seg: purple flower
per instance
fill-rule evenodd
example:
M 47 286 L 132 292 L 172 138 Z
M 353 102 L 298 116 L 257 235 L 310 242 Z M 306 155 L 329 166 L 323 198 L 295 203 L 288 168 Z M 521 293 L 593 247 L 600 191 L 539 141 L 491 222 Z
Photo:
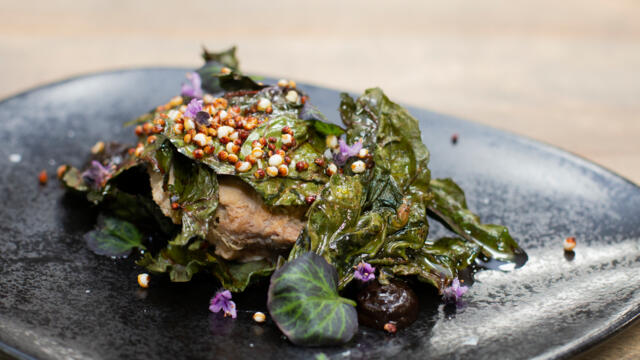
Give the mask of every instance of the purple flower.
M 355 278 L 358 279 L 363 282 L 367 282 L 371 280 L 375 279 L 375 268 L 373 267 L 369 264 L 365 262 L 362 262 L 357 265 L 354 275 Z
M 446 302 L 456 303 L 459 302 L 464 293 L 466 293 L 468 289 L 468 286 L 460 286 L 460 281 L 456 276 L 453 280 L 451 285 L 443 290 L 443 296 Z
M 198 112 L 202 111 L 203 103 L 203 101 L 201 100 L 196 99 L 192 99 L 188 105 L 184 115 L 191 118 L 195 118 Z
M 93 160 L 89 168 L 81 174 L 82 178 L 87 184 L 96 189 L 102 188 L 111 175 L 111 168 L 103 166 L 99 161 Z
M 350 157 L 357 156 L 362 148 L 362 139 L 350 146 L 346 144 L 346 143 L 343 139 L 339 139 L 339 152 L 334 155 L 334 162 L 339 166 L 343 166 Z
M 224 312 L 224 316 L 230 316 L 235 319 L 237 315 L 235 302 L 231 301 L 232 296 L 229 290 L 222 289 L 217 292 L 215 296 L 211 300 L 209 310 L 212 312 L 217 313 L 223 310 Z
M 190 83 L 183 83 L 181 90 L 181 95 L 186 96 L 197 98 L 202 98 L 203 92 L 201 86 L 201 78 L 197 72 L 191 72 L 186 75 Z

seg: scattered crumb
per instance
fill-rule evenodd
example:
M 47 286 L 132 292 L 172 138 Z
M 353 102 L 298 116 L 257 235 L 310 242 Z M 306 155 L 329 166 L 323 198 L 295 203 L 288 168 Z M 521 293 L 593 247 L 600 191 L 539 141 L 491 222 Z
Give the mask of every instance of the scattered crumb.
M 67 165 L 62 165 L 58 167 L 56 173 L 58 178 L 62 178 L 64 174 L 67 170 L 68 169 Z
M 42 185 L 46 185 L 48 180 L 48 176 L 46 170 L 42 170 L 39 174 L 38 177 L 39 183 Z
M 564 242 L 563 246 L 565 251 L 573 251 L 576 246 L 576 241 L 575 237 L 567 237 L 564 241 Z
M 10 154 L 9 157 L 8 156 L 10 162 L 14 163 L 18 163 L 20 162 L 22 158 L 20 154 L 14 153 L 15 154 Z
M 150 277 L 149 279 L 149 274 L 145 273 L 140 273 L 137 278 L 139 286 L 143 288 L 148 288 Z
M 384 324 L 384 330 L 391 334 L 393 334 L 397 332 L 397 328 L 396 325 L 391 322 Z
M 265 314 L 261 312 L 255 312 L 253 315 L 253 320 L 258 323 L 262 323 L 265 322 L 266 318 Z

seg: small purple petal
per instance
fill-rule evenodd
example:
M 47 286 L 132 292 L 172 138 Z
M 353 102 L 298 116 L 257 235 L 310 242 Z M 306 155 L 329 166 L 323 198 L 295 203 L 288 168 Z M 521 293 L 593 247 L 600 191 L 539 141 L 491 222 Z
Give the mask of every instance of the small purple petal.
M 339 139 L 339 152 L 334 155 L 334 162 L 339 166 L 343 166 L 350 157 L 357 156 L 359 152 L 363 147 L 362 140 L 357 141 L 357 142 L 350 146 L 346 144 L 346 143 L 343 139 Z
M 84 181 L 94 188 L 98 189 L 104 186 L 106 182 L 111 175 L 111 171 L 110 168 L 103 166 L 100 162 L 93 160 L 90 166 L 86 171 L 81 174 Z
M 233 301 L 230 301 L 229 300 L 227 309 L 225 309 L 225 316 L 229 315 L 230 316 L 234 319 L 237 317 L 236 305 L 235 304 Z
M 235 302 L 231 301 L 232 295 L 229 290 L 219 290 L 216 294 L 211 300 L 209 308 L 210 311 L 216 313 L 224 310 L 224 316 L 231 316 L 232 318 L 236 318 L 237 314 Z
M 222 305 L 220 303 L 216 303 L 212 302 L 210 305 L 209 309 L 210 311 L 215 313 L 219 312 L 222 308 Z
M 181 93 L 183 96 L 187 96 L 196 98 L 200 98 L 204 95 L 201 86 L 201 79 L 198 73 L 194 72 L 190 72 L 192 73 L 187 73 L 187 78 L 191 83 L 182 83 Z
M 229 300 L 232 298 L 232 295 L 230 291 L 229 290 L 225 290 L 221 292 L 220 295 L 226 299 Z
M 461 298 L 468 290 L 468 286 L 460 286 L 460 281 L 456 276 L 453 280 L 451 285 L 443 290 L 443 296 L 445 301 L 455 303 L 459 302 Z
M 362 262 L 357 265 L 354 275 L 355 278 L 363 282 L 367 282 L 371 280 L 375 279 L 375 268 L 373 267 L 369 264 L 365 262 Z
M 202 100 L 194 99 L 193 98 L 187 106 L 187 109 L 184 114 L 186 117 L 195 118 L 198 112 L 202 111 L 203 102 Z

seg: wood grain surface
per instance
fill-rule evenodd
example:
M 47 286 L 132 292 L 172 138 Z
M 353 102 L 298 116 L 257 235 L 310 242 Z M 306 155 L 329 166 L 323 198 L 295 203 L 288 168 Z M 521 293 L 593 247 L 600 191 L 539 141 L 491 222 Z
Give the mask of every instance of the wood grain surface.
M 358 92 L 369 86 L 381 86 L 394 100 L 465 118 L 553 144 L 609 168 L 636 183 L 640 183 L 640 2 L 632 0 L 444 1 L 405 0 L 401 1 L 231 1 L 64 1 L 0 0 L 0 98 L 55 80 L 96 71 L 147 66 L 198 66 L 201 44 L 217 50 L 236 43 L 245 72 L 293 78 L 298 81 Z M 581 359 L 640 359 L 640 326 L 637 322 L 604 343 L 577 357 Z

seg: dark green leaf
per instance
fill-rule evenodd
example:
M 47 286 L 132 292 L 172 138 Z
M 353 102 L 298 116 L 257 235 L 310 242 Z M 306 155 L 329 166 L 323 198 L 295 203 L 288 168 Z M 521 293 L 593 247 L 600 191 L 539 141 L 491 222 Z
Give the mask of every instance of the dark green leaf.
M 418 251 L 414 251 L 410 253 L 406 262 L 398 261 L 394 264 L 392 263 L 384 264 L 382 261 L 381 265 L 389 265 L 390 272 L 397 275 L 407 276 L 412 275 L 423 281 L 430 283 L 438 289 L 442 289 L 448 285 L 457 276 L 459 271 L 469 266 L 473 263 L 480 252 L 480 248 L 474 244 L 459 238 L 446 237 L 433 241 L 427 240 L 424 246 Z
M 223 82 L 234 83 L 238 81 L 243 84 L 256 84 L 252 80 L 239 74 L 239 62 L 235 55 L 236 48 L 235 46 L 227 50 L 217 53 L 210 52 L 204 48 L 202 56 L 206 62 L 204 66 L 196 71 L 200 75 L 202 82 L 202 87 L 206 92 L 214 94 L 218 93 L 224 89 Z M 231 69 L 235 76 L 228 77 L 220 71 L 225 67 Z
M 144 257 L 137 261 L 138 265 L 144 267 L 151 272 L 156 273 L 168 273 L 172 282 L 183 282 L 190 281 L 193 275 L 208 266 L 210 256 L 206 250 L 198 249 L 190 249 L 186 246 L 168 244 L 165 248 L 160 251 L 154 258 L 149 252 L 145 253 Z
M 208 246 L 206 242 L 198 240 L 188 245 L 175 245 L 169 244 L 159 253 L 155 257 L 148 253 L 136 263 L 155 273 L 167 273 L 171 281 L 178 282 L 190 281 L 193 275 L 199 272 L 208 272 L 214 275 L 221 283 L 224 288 L 234 292 L 241 292 L 248 286 L 253 279 L 270 275 L 275 268 L 275 264 L 267 260 L 259 260 L 240 263 L 222 259 L 213 254 L 213 248 Z
M 253 90 L 261 90 L 267 86 L 260 84 L 255 81 L 251 77 L 242 75 L 236 72 L 231 72 L 231 73 L 223 75 L 218 76 L 219 83 L 221 88 L 226 91 Z
M 202 56 L 206 63 L 214 62 L 227 67 L 233 70 L 239 70 L 239 61 L 236 56 L 236 45 L 226 50 L 217 53 L 208 51 L 204 46 Z
M 357 315 L 354 301 L 340 297 L 337 291 L 337 284 L 338 276 L 336 270 L 320 256 L 313 253 L 306 253 L 287 263 L 272 275 L 267 304 L 270 314 L 282 332 L 296 345 L 311 346 L 327 346 L 347 343 L 357 331 Z
M 340 127 L 336 125 L 316 120 L 312 120 L 313 125 L 315 130 L 319 133 L 323 134 L 324 135 L 334 135 L 338 136 L 344 133 L 344 130 Z
M 478 216 L 472 213 L 467 207 L 464 192 L 452 179 L 433 179 L 430 184 L 435 199 L 430 203 L 429 210 L 461 237 L 480 246 L 484 255 L 490 258 L 505 261 L 514 261 L 519 256 L 523 256 L 524 252 L 511 237 L 507 228 L 503 226 L 490 224 L 482 224 Z
M 425 193 L 429 183 L 430 173 L 428 167 L 429 153 L 426 147 L 422 142 L 418 121 L 409 114 L 407 110 L 389 100 L 379 88 L 367 89 L 357 101 L 351 122 L 352 126 L 349 130 L 350 142 L 354 142 L 356 137 L 364 139 L 364 146 L 375 150 L 374 158 L 376 165 L 388 170 L 402 189 L 406 189 L 409 185 L 422 186 Z
M 318 183 L 280 177 L 273 178 L 266 180 L 255 180 L 243 177 L 263 198 L 266 205 L 273 206 L 297 206 L 306 205 L 305 198 L 309 196 L 314 196 L 321 192 L 324 185 Z
M 146 249 L 142 243 L 142 235 L 133 224 L 126 221 L 110 217 L 104 217 L 96 229 L 85 234 L 84 238 L 89 248 L 96 254 L 114 257 L 127 257 L 133 248 Z
M 213 274 L 220 280 L 223 287 L 233 292 L 241 292 L 255 279 L 261 277 L 269 276 L 276 268 L 275 264 L 270 261 L 265 259 L 245 262 L 226 261 L 218 258 L 213 268 Z
M 182 222 L 182 232 L 171 242 L 176 245 L 185 245 L 194 236 L 205 238 L 209 230 L 210 219 L 216 211 L 218 203 L 218 185 L 216 173 L 209 167 L 201 163 L 192 161 L 186 157 L 176 152 L 172 145 L 166 142 L 157 153 L 156 160 L 160 167 L 166 169 L 164 181 L 167 190 L 180 207 Z
M 303 120 L 310 121 L 317 121 L 323 123 L 327 125 L 332 125 L 337 127 L 337 125 L 329 124 L 328 120 L 324 114 L 316 107 L 309 102 L 305 102 L 305 103 L 300 110 L 299 114 L 299 118 Z
M 116 188 L 112 188 L 101 205 L 102 209 L 118 218 L 125 219 L 138 225 L 141 230 L 158 231 L 165 234 L 170 234 L 175 233 L 176 227 L 170 219 L 164 215 L 158 206 L 151 197 L 139 193 L 133 194 L 122 191 Z
M 314 106 L 307 102 L 302 106 L 299 112 L 299 117 L 300 119 L 312 122 L 315 129 L 318 133 L 325 135 L 335 135 L 337 136 L 342 134 L 346 131 L 339 126 L 328 122 L 328 120 L 324 114 L 318 109 Z
M 276 148 L 281 147 L 281 139 L 282 129 L 286 126 L 290 127 L 294 134 L 294 138 L 299 145 L 287 154 L 292 159 L 289 169 L 289 175 L 285 177 L 268 177 L 261 179 L 256 179 L 251 172 L 240 175 L 242 179 L 254 188 L 263 198 L 267 205 L 306 205 L 305 197 L 317 195 L 328 179 L 324 172 L 324 168 L 317 166 L 313 161 L 322 156 L 324 141 L 311 126 L 309 122 L 288 116 L 279 116 L 260 126 L 251 133 L 241 148 L 240 155 L 244 157 L 252 152 L 251 142 L 262 137 L 266 138 L 273 137 L 277 139 Z M 297 172 L 295 164 L 299 161 L 305 161 L 310 165 L 306 171 Z

